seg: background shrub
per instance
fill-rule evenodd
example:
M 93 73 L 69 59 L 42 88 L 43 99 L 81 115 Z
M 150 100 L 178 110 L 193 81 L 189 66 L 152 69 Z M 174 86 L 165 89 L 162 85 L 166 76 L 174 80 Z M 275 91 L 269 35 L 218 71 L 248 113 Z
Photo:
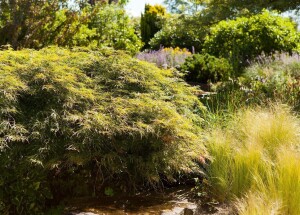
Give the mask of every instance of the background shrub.
M 191 50 L 195 50 L 195 52 L 200 52 L 203 47 L 203 42 L 206 34 L 208 30 L 208 28 L 206 24 L 202 22 L 199 16 L 181 15 L 174 15 L 167 17 L 162 26 L 161 30 L 156 33 L 149 43 L 151 48 L 155 50 L 159 50 L 162 46 L 165 47 L 174 47 L 185 48 Z
M 193 54 L 186 49 L 181 49 L 177 47 L 178 48 L 164 48 L 157 51 L 153 51 L 143 52 L 139 53 L 136 57 L 141 60 L 156 64 L 156 66 L 161 67 L 159 68 L 166 67 L 175 67 L 179 66 L 184 63 L 187 57 L 192 55 Z
M 240 80 L 241 83 L 244 87 L 249 92 L 250 98 L 256 97 L 256 100 L 260 100 L 262 102 L 268 100 L 279 101 L 291 105 L 293 108 L 298 109 L 300 108 L 299 100 L 300 80 L 300 62 L 297 58 L 297 54 L 291 57 L 286 56 L 274 61 L 262 63 L 255 63 L 251 66 L 245 70 L 245 74 L 243 76 Z
M 143 44 L 141 40 L 135 31 L 134 26 L 129 16 L 123 7 L 119 5 L 115 4 L 109 5 L 97 5 L 94 7 L 87 7 L 87 15 L 89 15 L 90 20 L 85 27 L 87 31 L 92 31 L 97 33 L 88 37 L 89 40 L 87 46 L 95 47 L 112 47 L 117 50 L 125 50 L 134 55 L 142 48 Z M 80 32 L 75 35 L 79 37 L 84 36 L 84 32 Z M 73 44 L 73 46 L 76 45 L 78 44 Z M 78 38 L 76 37 L 74 40 Z
M 221 111 L 236 111 L 240 108 L 247 106 L 265 105 L 266 103 L 273 102 L 277 102 L 287 104 L 293 108 L 293 110 L 299 110 L 300 106 L 299 99 L 300 91 L 299 78 L 300 67 L 299 55 L 295 54 L 291 56 L 288 54 L 278 54 L 271 57 L 260 57 L 255 61 L 253 61 L 252 65 L 245 69 L 244 73 L 241 77 L 220 83 L 215 84 L 210 88 L 217 94 L 204 97 L 201 101 L 212 111 L 216 114 Z
M 185 79 L 189 82 L 207 83 L 209 81 L 216 82 L 222 80 L 226 80 L 232 73 L 232 68 L 227 60 L 223 58 L 217 58 L 208 54 L 196 54 L 186 59 L 185 63 L 181 65 L 180 70 L 185 73 Z
M 263 11 L 262 13 L 248 17 L 241 17 L 234 20 L 222 21 L 210 29 L 210 34 L 206 37 L 204 45 L 204 52 L 206 52 L 217 57 L 223 57 L 229 60 L 236 72 L 240 72 L 251 60 L 263 53 L 266 55 L 271 55 L 278 51 L 291 53 L 296 48 L 299 41 L 299 37 L 294 23 L 290 19 L 282 17 L 273 12 Z

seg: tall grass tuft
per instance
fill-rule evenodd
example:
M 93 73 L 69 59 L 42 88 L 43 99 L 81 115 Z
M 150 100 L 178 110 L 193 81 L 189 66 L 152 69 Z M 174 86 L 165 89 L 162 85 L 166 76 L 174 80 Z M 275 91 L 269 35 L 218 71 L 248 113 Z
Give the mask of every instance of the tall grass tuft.
M 243 198 L 236 201 L 236 207 L 239 214 L 283 214 L 296 215 L 300 214 L 300 171 L 299 167 L 300 163 L 300 153 L 290 148 L 282 148 L 277 152 L 277 156 L 274 167 L 265 171 L 265 177 L 257 174 L 254 179 L 255 185 Z
M 279 200 L 269 199 L 268 196 L 264 195 L 261 193 L 255 193 L 249 192 L 245 197 L 238 200 L 235 204 L 237 211 L 239 215 L 279 215 L 281 214 L 281 210 L 282 204 Z
M 282 210 L 283 214 L 298 215 L 300 214 L 300 158 L 300 154 L 298 151 L 288 150 L 280 150 L 278 154 L 278 159 L 276 171 L 278 176 L 277 181 L 277 189 L 270 195 L 275 195 L 280 197 L 283 201 L 283 205 Z
M 207 142 L 207 147 L 211 157 L 211 163 L 208 168 L 208 177 L 212 187 L 215 197 L 220 201 L 234 201 L 238 214 L 290 214 L 295 215 L 300 214 L 300 152 L 297 150 L 299 145 L 299 120 L 290 111 L 286 106 L 278 105 L 273 105 L 267 109 L 259 108 L 243 110 L 236 114 L 227 126 L 211 133 Z
M 207 146 L 208 150 L 212 156 L 210 165 L 208 171 L 209 179 L 213 186 L 214 193 L 218 193 L 218 198 L 223 202 L 229 194 L 230 190 L 230 174 L 229 170 L 232 164 L 232 160 L 231 158 L 232 154 L 231 141 L 229 137 L 220 130 L 215 130 L 208 140 Z
M 297 144 L 299 130 L 298 126 L 299 126 L 298 120 L 291 114 L 286 106 L 276 106 L 272 105 L 271 110 L 261 109 L 251 110 L 247 110 L 241 113 L 236 122 L 234 122 L 234 128 L 238 130 L 235 134 L 247 148 L 252 146 L 256 148 L 260 148 L 266 152 L 269 155 L 275 157 L 276 151 L 279 147 Z

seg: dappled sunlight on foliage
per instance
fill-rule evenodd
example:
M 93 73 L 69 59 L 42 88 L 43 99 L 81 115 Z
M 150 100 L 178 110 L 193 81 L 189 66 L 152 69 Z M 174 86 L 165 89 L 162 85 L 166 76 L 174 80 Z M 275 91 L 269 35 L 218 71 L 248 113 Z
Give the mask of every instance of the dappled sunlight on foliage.
M 66 47 L 82 46 L 94 48 L 97 47 L 112 47 L 119 50 L 125 50 L 132 54 L 137 53 L 142 46 L 140 38 L 136 34 L 129 17 L 121 4 L 105 4 L 100 2 L 94 5 L 87 2 L 81 4 L 80 10 L 68 7 L 67 0 L 54 0 L 56 1 L 39 2 L 21 1 L 9 3 L 2 1 L 1 4 L 2 10 L 0 10 L 0 45 L 10 45 L 15 49 L 29 48 L 40 49 L 52 45 L 56 45 Z
M 2 0 L 0 6 L 0 215 L 15 215 L 66 214 L 81 207 L 74 208 L 71 202 L 77 198 L 85 204 L 93 199 L 110 200 L 123 212 L 127 213 L 132 195 L 139 199 L 153 191 L 164 191 L 174 186 L 180 190 L 180 198 L 190 198 L 206 213 L 223 213 L 222 208 L 229 213 L 245 215 L 285 214 L 300 215 L 300 56 L 300 32 L 295 19 L 286 17 L 299 13 L 300 1 L 266 0 L 241 1 L 237 0 L 164 0 L 165 5 L 146 5 L 140 17 L 131 17 L 127 13 L 129 0 Z M 133 214 L 144 214 L 145 202 L 139 201 L 140 207 Z M 164 196 L 161 205 L 168 207 L 173 203 Z
M 277 52 L 286 52 L 291 53 L 297 49 L 297 45 L 300 37 L 293 22 L 289 18 L 284 18 L 275 13 L 264 10 L 262 13 L 248 17 L 241 17 L 234 20 L 222 21 L 210 28 L 210 34 L 206 37 L 204 45 L 204 52 L 206 52 L 217 57 L 223 57 L 228 59 L 235 70 L 237 76 L 241 71 L 251 60 L 263 53 L 266 55 L 271 55 Z
M 195 89 L 188 86 L 170 70 L 160 70 L 151 64 L 134 59 L 124 53 L 106 49 L 99 51 L 93 51 L 86 49 L 77 49 L 69 50 L 52 47 L 38 51 L 29 50 L 17 51 L 2 51 L 0 55 L 0 122 L 0 155 L 1 167 L 0 185 L 3 192 L 0 199 L 0 210 L 15 213 L 30 214 L 44 209 L 46 199 L 57 198 L 57 195 L 83 195 L 81 192 L 97 192 L 111 180 L 118 181 L 112 185 L 128 190 L 134 189 L 136 185 L 154 186 L 158 184 L 162 176 L 170 179 L 178 172 L 199 172 L 199 168 L 195 162 L 201 155 L 205 155 L 205 150 L 200 140 L 200 127 L 202 120 L 199 115 L 204 109 L 194 94 Z

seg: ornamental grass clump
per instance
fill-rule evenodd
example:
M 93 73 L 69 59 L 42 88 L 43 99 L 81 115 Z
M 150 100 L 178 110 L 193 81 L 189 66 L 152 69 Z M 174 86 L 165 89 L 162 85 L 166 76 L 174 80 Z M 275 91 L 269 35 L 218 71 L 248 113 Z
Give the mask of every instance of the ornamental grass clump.
M 291 113 L 287 107 L 282 105 L 271 105 L 268 109 L 258 108 L 242 110 L 233 117 L 231 121 L 216 132 L 212 132 L 206 145 L 211 157 L 211 162 L 208 167 L 207 171 L 207 175 L 213 195 L 220 201 L 233 203 L 236 207 L 238 214 L 300 214 L 300 173 L 299 169 L 300 161 L 299 145 L 300 141 L 299 136 L 299 121 L 297 117 Z
M 300 161 L 300 156 L 299 151 L 292 148 L 285 147 L 278 150 L 277 158 L 274 161 L 272 169 L 266 171 L 265 177 L 255 174 L 255 185 L 252 187 L 250 192 L 246 194 L 243 198 L 236 201 L 237 210 L 239 214 L 287 214 L 296 215 L 300 213 L 300 173 L 299 169 Z M 262 199 L 255 203 L 255 197 L 257 200 Z M 252 212 L 256 210 L 256 213 Z
M 239 215 L 278 215 L 282 214 L 280 211 L 282 204 L 281 202 L 270 198 L 261 193 L 251 193 L 251 192 L 244 197 L 246 198 L 239 199 L 235 204 L 236 207 Z
M 84 49 L 69 50 L 52 47 L 38 51 L 31 50 L 13 51 L 0 51 L 0 171 L 0 210 L 2 214 L 36 214 L 42 211 L 52 202 L 58 203 L 59 198 L 86 195 L 97 195 L 105 185 L 113 186 L 114 189 L 127 190 L 137 189 L 143 186 L 154 186 L 160 183 L 161 178 L 172 179 L 175 174 L 181 173 L 200 172 L 196 160 L 207 153 L 199 138 L 202 119 L 199 115 L 204 108 L 194 94 L 195 89 L 190 87 L 169 70 L 161 70 L 151 64 L 134 59 L 123 53 L 110 50 L 93 51 Z
M 298 150 L 297 151 L 288 149 L 283 149 L 278 152 L 277 159 L 276 178 L 277 176 L 276 185 L 276 189 L 271 189 L 267 190 L 271 195 L 281 199 L 282 203 L 282 214 L 288 214 L 295 215 L 300 214 L 300 171 L 299 167 L 300 163 L 300 154 Z

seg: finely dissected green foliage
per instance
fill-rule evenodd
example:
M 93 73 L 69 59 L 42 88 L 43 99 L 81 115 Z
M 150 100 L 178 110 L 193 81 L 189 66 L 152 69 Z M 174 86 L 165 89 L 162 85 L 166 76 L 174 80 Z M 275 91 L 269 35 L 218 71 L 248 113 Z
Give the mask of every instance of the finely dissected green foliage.
M 249 18 L 243 17 L 237 18 L 236 20 L 222 21 L 210 29 L 210 34 L 206 37 L 204 45 L 204 51 L 212 55 L 229 59 L 236 72 L 241 72 L 241 69 L 250 61 L 264 52 L 267 56 L 273 54 L 277 51 L 291 52 L 296 49 L 299 41 L 299 35 L 294 24 L 290 19 L 281 17 L 277 14 L 266 11 L 264 11 L 257 15 L 250 16 Z
M 195 89 L 188 86 L 170 70 L 161 70 L 151 64 L 134 59 L 122 53 L 109 50 L 96 51 L 75 49 L 70 51 L 56 48 L 49 48 L 38 51 L 29 50 L 17 51 L 1 51 L 0 56 L 0 164 L 0 191 L 0 208 L 3 213 L 7 211 L 14 214 L 36 214 L 44 208 L 46 199 L 51 199 L 51 195 L 72 195 L 90 192 L 92 184 L 94 191 L 101 189 L 101 185 L 106 184 L 111 180 L 116 180 L 115 187 L 131 188 L 137 185 L 157 184 L 161 176 L 172 178 L 173 173 L 197 171 L 198 168 L 194 161 L 206 152 L 199 139 L 199 126 L 203 120 L 198 115 L 204 108 L 193 93 Z
M 212 159 L 210 166 L 208 168 L 208 179 L 210 180 L 214 195 L 221 201 L 229 200 L 233 201 L 237 197 L 235 205 L 239 214 L 299 214 L 300 210 L 300 174 L 299 167 L 300 163 L 299 144 L 299 121 L 285 106 L 271 106 L 268 110 L 259 108 L 241 111 L 236 115 L 235 119 L 224 128 L 213 134 L 208 140 L 207 147 Z

